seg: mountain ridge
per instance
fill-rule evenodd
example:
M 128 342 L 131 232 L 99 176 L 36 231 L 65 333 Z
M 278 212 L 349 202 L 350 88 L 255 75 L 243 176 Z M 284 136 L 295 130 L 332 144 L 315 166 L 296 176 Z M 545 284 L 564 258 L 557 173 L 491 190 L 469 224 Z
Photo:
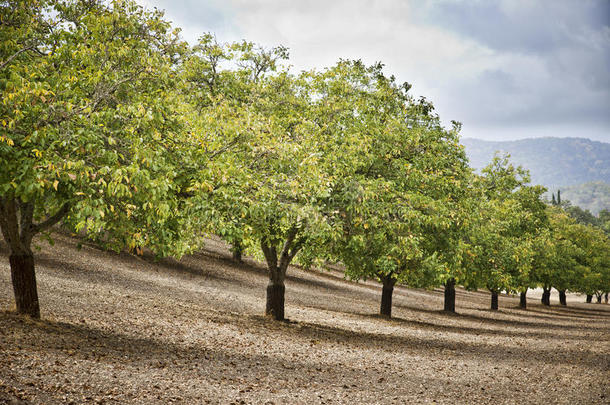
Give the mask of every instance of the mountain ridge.
M 609 209 L 608 203 L 610 196 L 605 194 L 608 187 L 595 187 L 595 196 L 593 192 L 592 183 L 603 183 L 610 186 L 610 143 L 575 137 L 564 138 L 554 137 L 545 137 L 541 138 L 528 138 L 506 141 L 490 141 L 474 138 L 462 138 L 461 142 L 473 168 L 479 170 L 489 164 L 496 151 L 511 154 L 511 163 L 522 166 L 530 171 L 532 184 L 539 184 L 548 188 L 549 192 L 555 192 L 561 188 L 563 197 L 584 208 L 596 212 L 602 209 Z

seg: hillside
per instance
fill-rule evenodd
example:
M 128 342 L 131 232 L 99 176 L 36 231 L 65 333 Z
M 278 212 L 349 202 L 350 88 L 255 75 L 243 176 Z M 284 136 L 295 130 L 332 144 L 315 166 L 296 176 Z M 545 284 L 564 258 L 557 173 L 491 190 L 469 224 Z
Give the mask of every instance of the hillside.
M 536 138 L 511 141 L 487 141 L 470 138 L 461 139 L 473 168 L 480 169 L 488 164 L 496 151 L 500 151 L 509 153 L 513 162 L 526 168 L 530 171 L 533 183 L 543 185 L 555 193 L 558 188 L 562 190 L 562 196 L 583 208 L 596 213 L 601 209 L 608 208 L 610 180 L 610 144 L 581 138 L 547 138 Z
M 610 328 L 610 305 L 583 303 L 583 297 L 569 296 L 568 307 L 558 308 L 554 291 L 552 307 L 543 307 L 532 292 L 527 311 L 517 309 L 518 298 L 501 295 L 499 312 L 488 311 L 489 293 L 457 290 L 457 315 L 441 312 L 443 292 L 396 288 L 393 321 L 378 317 L 380 286 L 374 282 L 355 283 L 344 280 L 341 274 L 290 269 L 286 293 L 288 322 L 276 322 L 262 316 L 267 275 L 258 263 L 232 264 L 226 246 L 212 240 L 205 252 L 176 261 L 155 262 L 150 258 L 104 252 L 86 245 L 78 251 L 76 240 L 57 234 L 55 249 L 38 240 L 42 250 L 37 253 L 38 281 L 43 320 L 29 320 L 6 310 L 13 305 L 9 266 L 5 248 L 0 242 L 0 403 L 55 404 L 73 403 L 144 404 L 184 403 L 289 404 L 510 403 L 605 403 L 608 395 Z
M 598 214 L 602 209 L 610 209 L 610 184 L 599 181 L 597 182 L 592 182 L 571 186 L 561 188 L 562 199 L 567 199 L 574 205 L 588 209 L 594 214 Z M 549 191 L 556 192 L 556 190 L 551 190 Z

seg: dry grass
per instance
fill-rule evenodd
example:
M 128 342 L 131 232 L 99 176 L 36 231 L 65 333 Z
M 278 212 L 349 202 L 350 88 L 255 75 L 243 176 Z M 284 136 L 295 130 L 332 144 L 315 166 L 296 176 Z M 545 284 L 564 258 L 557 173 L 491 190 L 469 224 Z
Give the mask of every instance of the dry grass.
M 489 294 L 457 290 L 457 315 L 442 313 L 442 292 L 398 288 L 395 292 L 393 321 L 377 317 L 381 289 L 376 283 L 354 283 L 343 280 L 340 273 L 307 272 L 291 267 L 286 294 L 288 323 L 279 323 L 263 317 L 266 274 L 260 264 L 249 262 L 239 267 L 228 260 L 229 253 L 219 241 L 211 241 L 207 252 L 178 261 L 155 262 L 151 259 L 105 252 L 86 246 L 79 252 L 73 239 L 58 234 L 53 248 L 43 244 L 36 261 L 43 321 L 37 321 L 12 314 L 13 297 L 6 250 L 0 251 L 0 385 L 0 402 L 49 404 L 60 403 L 238 403 L 460 403 L 610 403 L 610 305 L 582 304 L 582 297 L 569 296 L 568 307 L 542 307 L 536 299 L 530 299 L 528 311 L 517 309 L 518 299 L 501 295 L 499 312 L 488 311 Z

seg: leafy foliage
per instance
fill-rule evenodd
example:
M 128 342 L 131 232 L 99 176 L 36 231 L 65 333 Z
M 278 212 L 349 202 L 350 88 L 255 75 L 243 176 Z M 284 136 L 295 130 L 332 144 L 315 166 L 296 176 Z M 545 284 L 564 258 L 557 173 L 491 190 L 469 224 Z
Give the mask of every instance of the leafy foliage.
M 182 48 L 177 36 L 159 12 L 147 12 L 130 1 L 115 1 L 110 8 L 98 2 L 18 2 L 2 8 L 2 34 L 4 47 L 2 53 L 3 65 L 0 78 L 4 96 L 0 112 L 4 129 L 0 149 L 0 158 L 3 170 L 0 176 L 0 194 L 6 203 L 15 201 L 23 213 L 31 209 L 34 220 L 69 214 L 68 221 L 78 231 L 82 229 L 113 247 L 151 243 L 155 237 L 160 247 L 168 239 L 166 220 L 175 208 L 175 202 L 167 198 L 175 187 L 176 159 L 171 157 L 175 145 L 179 144 L 183 126 L 175 93 L 175 58 Z
M 531 270 L 534 252 L 534 240 L 546 227 L 545 205 L 541 199 L 544 188 L 537 186 L 528 186 L 529 174 L 523 168 L 514 166 L 508 161 L 508 157 L 496 155 L 490 165 L 483 169 L 482 175 L 475 180 L 480 202 L 477 220 L 468 235 L 467 253 L 464 257 L 466 266 L 474 271 L 468 279 L 468 287 L 485 287 L 494 293 L 503 290 L 524 290 L 529 286 L 529 274 Z
M 408 95 L 409 84 L 398 85 L 394 79 L 383 75 L 381 65 L 366 67 L 359 62 L 346 61 L 327 71 L 323 79 L 321 102 L 341 113 L 340 127 L 332 130 L 354 150 L 343 149 L 338 161 L 340 177 L 337 177 L 329 203 L 329 210 L 338 213 L 333 219 L 336 226 L 333 240 L 334 252 L 346 266 L 346 274 L 352 279 L 371 278 L 392 283 L 398 282 L 420 286 L 435 285 L 438 270 L 448 268 L 452 232 L 458 231 L 462 225 L 459 216 L 459 201 L 464 197 L 469 173 L 464 153 L 458 142 L 458 127 L 448 132 L 441 127 L 430 103 L 423 99 L 415 101 Z
M 383 65 L 342 60 L 328 69 L 292 74 L 283 64 L 289 55 L 285 47 L 266 49 L 249 42 L 219 43 L 212 34 L 204 34 L 193 48 L 184 43 L 159 11 L 146 11 L 130 0 L 108 2 L 44 0 L 28 1 L 10 0 L 0 4 L 0 85 L 3 95 L 0 105 L 0 229 L 10 249 L 14 274 L 26 274 L 16 267 L 31 267 L 30 286 L 35 290 L 31 239 L 60 221 L 105 246 L 116 249 L 149 246 L 158 256 L 179 256 L 200 247 L 206 234 L 216 233 L 237 247 L 265 260 L 269 271 L 268 309 L 278 320 L 283 318 L 284 281 L 288 265 L 294 260 L 306 266 L 329 260 L 342 261 L 351 279 L 377 278 L 390 292 L 396 282 L 419 287 L 435 287 L 450 280 L 470 288 L 523 291 L 534 285 L 587 292 L 608 291 L 608 237 L 596 225 L 608 231 L 608 211 L 601 211 L 599 218 L 566 203 L 547 209 L 541 199 L 544 187 L 529 185 L 529 173 L 497 155 L 478 177 L 469 170 L 464 149 L 459 142 L 460 123 L 443 129 L 431 103 L 424 98 L 415 101 L 408 92 L 411 86 L 383 73 Z

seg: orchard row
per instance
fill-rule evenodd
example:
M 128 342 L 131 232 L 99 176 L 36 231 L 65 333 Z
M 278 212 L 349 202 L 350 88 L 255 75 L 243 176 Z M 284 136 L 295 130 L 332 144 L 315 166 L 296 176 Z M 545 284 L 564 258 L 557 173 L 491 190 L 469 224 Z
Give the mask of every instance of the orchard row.
M 207 234 L 217 234 L 231 244 L 236 259 L 247 253 L 266 261 L 269 277 L 266 312 L 278 320 L 284 319 L 284 281 L 291 262 L 311 267 L 341 262 L 349 279 L 376 279 L 382 284 L 381 313 L 390 317 L 394 284 L 428 288 L 446 286 L 445 310 L 455 311 L 455 285 L 491 291 L 493 309 L 500 291 L 521 292 L 523 305 L 529 287 L 598 294 L 610 291 L 610 244 L 601 229 L 576 223 L 559 207 L 547 205 L 542 199 L 543 187 L 530 185 L 527 171 L 511 165 L 507 158 L 499 155 L 479 174 L 472 173 L 459 139 L 460 123 L 444 128 L 429 101 L 409 95 L 410 85 L 385 74 L 382 65 L 342 60 L 330 68 L 294 73 L 288 69 L 288 51 L 282 47 L 265 49 L 248 42 L 223 44 L 207 33 L 192 47 L 180 40 L 179 31 L 164 20 L 161 11 L 146 11 L 131 1 L 95 2 L 46 0 L 28 1 L 9 0 L 0 5 L 0 87 L 3 95 L 0 105 L 0 230 L 8 247 L 17 311 L 39 318 L 32 238 L 59 223 L 115 250 L 147 247 L 160 256 L 180 256 L 200 249 Z

